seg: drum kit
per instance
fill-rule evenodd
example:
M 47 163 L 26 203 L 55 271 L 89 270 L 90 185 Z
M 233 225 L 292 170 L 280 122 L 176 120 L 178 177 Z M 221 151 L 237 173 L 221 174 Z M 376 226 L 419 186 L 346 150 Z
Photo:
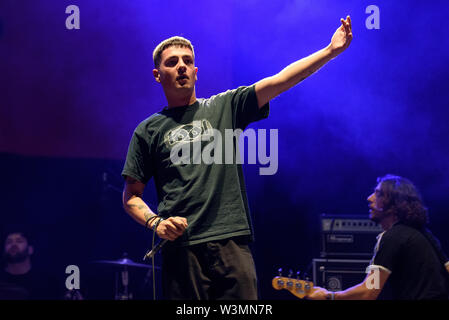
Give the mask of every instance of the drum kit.
M 119 268 L 115 273 L 115 300 L 129 300 L 133 299 L 133 294 L 130 290 L 130 283 L 129 274 L 130 268 L 144 268 L 148 269 L 143 284 L 146 285 L 149 281 L 152 275 L 153 270 L 153 266 L 149 264 L 145 264 L 137 263 L 127 257 L 127 253 L 124 253 L 122 258 L 117 260 L 100 260 L 92 261 L 92 263 L 108 265 L 113 266 Z M 160 270 L 160 266 L 154 266 L 154 270 Z
M 90 263 L 97 264 L 104 266 L 110 266 L 115 275 L 114 292 L 114 300 L 131 300 L 135 298 L 140 299 L 138 293 L 136 298 L 132 291 L 137 288 L 130 281 L 130 274 L 137 279 L 134 283 L 138 282 L 141 287 L 148 293 L 147 286 L 152 278 L 156 275 L 156 271 L 161 269 L 160 267 L 155 265 L 153 270 L 153 265 L 137 263 L 127 257 L 127 253 L 124 253 L 122 258 L 117 260 L 100 260 L 90 261 Z M 31 298 L 30 293 L 26 289 L 19 285 L 6 282 L 0 282 L 0 300 L 26 300 Z M 70 289 L 61 298 L 65 300 L 83 300 L 85 299 L 79 290 L 75 289 Z M 153 298 L 155 299 L 156 294 L 153 287 Z M 145 273 L 142 281 L 138 280 Z

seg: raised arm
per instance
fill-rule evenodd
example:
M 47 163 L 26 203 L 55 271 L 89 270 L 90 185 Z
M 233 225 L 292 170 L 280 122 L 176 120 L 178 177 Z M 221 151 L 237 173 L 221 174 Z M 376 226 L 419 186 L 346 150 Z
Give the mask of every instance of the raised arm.
M 126 212 L 135 220 L 145 227 L 147 220 L 156 215 L 143 200 L 142 197 L 144 191 L 145 185 L 141 182 L 130 177 L 126 177 L 123 195 L 123 205 Z M 187 225 L 187 220 L 183 217 L 169 217 L 158 224 L 156 231 L 159 237 L 165 239 L 172 241 L 182 235 Z M 148 224 L 148 228 L 152 228 L 157 219 L 154 219 Z
M 350 16 L 347 16 L 346 20 L 341 19 L 342 25 L 337 29 L 332 38 L 330 44 L 326 47 L 302 59 L 291 64 L 275 75 L 261 80 L 255 84 L 255 89 L 258 100 L 259 108 L 266 104 L 272 99 L 291 88 L 309 76 L 314 73 L 329 61 L 334 58 L 346 49 L 349 45 L 352 39 L 352 28 Z

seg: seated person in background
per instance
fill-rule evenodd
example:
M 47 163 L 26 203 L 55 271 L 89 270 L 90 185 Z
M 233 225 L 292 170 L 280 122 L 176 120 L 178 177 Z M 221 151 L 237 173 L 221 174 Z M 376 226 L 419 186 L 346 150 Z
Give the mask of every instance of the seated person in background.
M 374 191 L 368 198 L 370 213 L 370 219 L 380 224 L 384 231 L 378 237 L 374 256 L 367 270 L 368 274 L 363 282 L 344 291 L 330 292 L 323 288 L 318 287 L 306 298 L 317 300 L 321 299 L 336 300 L 370 300 L 377 299 L 380 293 L 386 291 L 384 287 L 389 287 L 392 300 L 414 300 L 449 299 L 449 260 L 442 250 L 439 242 L 425 226 L 428 222 L 427 208 L 423 204 L 421 197 L 413 183 L 406 179 L 398 176 L 388 175 L 378 179 L 378 183 Z
M 32 264 L 31 257 L 34 253 L 34 247 L 31 245 L 29 236 L 24 232 L 20 230 L 15 230 L 7 233 L 4 244 L 3 257 L 3 265 L 0 274 L 0 300 L 15 300 L 54 299 L 58 298 L 55 282 L 47 274 L 47 272 L 41 272 L 37 271 L 36 267 Z

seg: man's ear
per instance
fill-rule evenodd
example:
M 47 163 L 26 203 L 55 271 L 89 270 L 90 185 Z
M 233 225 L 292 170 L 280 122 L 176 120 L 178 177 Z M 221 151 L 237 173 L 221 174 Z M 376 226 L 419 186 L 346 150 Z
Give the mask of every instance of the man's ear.
M 198 80 L 197 75 L 198 71 L 198 67 L 195 67 L 195 81 L 197 81 Z
M 160 79 L 160 74 L 158 69 L 153 69 L 153 75 L 156 81 L 159 83 L 161 82 Z
M 34 247 L 32 246 L 28 246 L 28 255 L 32 255 L 34 252 Z

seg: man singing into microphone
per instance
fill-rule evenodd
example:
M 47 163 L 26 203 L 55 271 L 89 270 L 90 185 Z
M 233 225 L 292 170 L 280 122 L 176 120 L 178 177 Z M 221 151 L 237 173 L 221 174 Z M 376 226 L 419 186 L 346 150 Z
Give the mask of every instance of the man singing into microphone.
M 352 40 L 351 20 L 348 16 L 334 34 L 329 45 L 309 56 L 291 64 L 275 75 L 261 80 L 250 86 L 241 87 L 218 94 L 207 99 L 196 98 L 195 87 L 198 69 L 195 65 L 194 49 L 189 40 L 181 37 L 170 38 L 158 44 L 153 54 L 155 68 L 153 72 L 156 81 L 161 84 L 168 104 L 165 108 L 140 123 L 135 130 L 131 139 L 125 165 L 122 174 L 125 179 L 123 203 L 125 209 L 137 222 L 155 231 L 160 238 L 169 240 L 162 250 L 162 277 L 164 298 L 196 300 L 241 299 L 254 300 L 258 298 L 255 267 L 248 244 L 252 239 L 252 229 L 241 165 L 236 163 L 228 164 L 195 162 L 191 160 L 179 163 L 173 161 L 174 149 L 187 144 L 192 145 L 198 143 L 203 146 L 209 143 L 201 137 L 210 129 L 219 130 L 224 137 L 225 129 L 245 129 L 250 123 L 266 118 L 269 112 L 269 101 L 302 81 L 345 50 Z M 159 201 L 157 215 L 146 205 L 142 198 L 145 185 L 153 176 Z M 190 158 L 196 159 L 195 148 L 189 148 L 194 151 Z

